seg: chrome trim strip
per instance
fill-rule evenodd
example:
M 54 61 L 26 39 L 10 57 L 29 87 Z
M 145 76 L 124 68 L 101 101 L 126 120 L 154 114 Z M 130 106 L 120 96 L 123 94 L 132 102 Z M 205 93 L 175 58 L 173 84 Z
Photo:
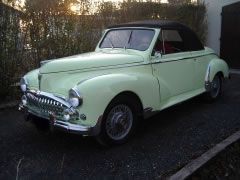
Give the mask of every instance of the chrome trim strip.
M 210 63 L 207 68 L 207 70 L 205 78 L 205 87 L 206 91 L 210 91 L 212 87 L 210 80 L 210 78 L 211 68 Z
M 82 97 L 79 91 L 76 86 L 70 89 L 70 90 L 74 91 L 77 95 L 79 99 L 80 97 L 82 100 Z
M 81 132 L 87 132 L 89 131 L 91 127 L 87 127 L 76 124 L 74 124 L 67 122 L 59 121 L 55 121 L 53 125 L 56 127 L 61 128 L 62 128 L 68 131 Z
M 211 70 L 210 63 L 207 68 L 207 70 L 205 78 L 205 82 L 210 82 L 210 72 Z
M 151 62 L 151 64 L 166 63 L 169 63 L 179 61 L 187 60 L 191 59 L 193 60 L 195 58 L 202 57 L 213 54 L 215 53 L 208 53 L 210 54 L 206 54 L 195 56 L 189 55 L 189 57 L 184 57 L 176 58 L 178 57 L 174 58 L 170 59 L 170 58 L 165 61 L 157 60 L 159 61 L 154 60 L 156 61 Z M 164 54 L 166 55 L 162 55 L 162 57 L 166 58 L 168 57 L 163 57 L 168 55 L 170 54 Z M 185 52 L 181 52 L 179 53 L 183 53 Z M 196 59 L 197 61 L 199 60 L 197 59 Z M 160 59 L 159 57 L 158 59 Z

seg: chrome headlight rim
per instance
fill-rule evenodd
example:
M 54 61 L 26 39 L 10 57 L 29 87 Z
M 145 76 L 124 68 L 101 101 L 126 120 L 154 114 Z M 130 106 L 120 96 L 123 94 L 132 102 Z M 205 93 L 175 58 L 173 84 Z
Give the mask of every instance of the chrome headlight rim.
M 77 107 L 81 106 L 83 102 L 83 100 L 82 96 L 79 91 L 79 90 L 75 88 L 71 88 L 69 91 L 69 96 L 68 101 L 71 106 L 76 108 Z
M 28 83 L 25 77 L 22 77 L 20 81 L 20 87 L 22 91 L 22 92 L 26 92 L 28 87 Z

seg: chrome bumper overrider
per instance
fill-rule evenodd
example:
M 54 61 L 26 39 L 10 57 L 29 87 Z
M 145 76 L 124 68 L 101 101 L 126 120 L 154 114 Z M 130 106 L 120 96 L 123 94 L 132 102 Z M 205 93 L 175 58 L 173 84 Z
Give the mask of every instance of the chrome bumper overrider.
M 85 135 L 96 135 L 99 133 L 100 129 L 99 123 L 98 121 L 97 125 L 92 127 L 80 125 L 81 124 L 72 123 L 72 119 L 73 120 L 77 121 L 79 117 L 79 112 L 71 107 L 68 103 L 68 102 L 64 100 L 54 96 L 51 94 L 43 92 L 39 92 L 29 91 L 24 94 L 25 98 L 25 105 L 23 102 L 19 104 L 19 110 L 24 112 L 27 118 L 28 114 L 31 114 L 38 117 L 43 118 L 48 120 L 51 128 L 49 129 L 53 129 L 55 128 L 66 131 L 72 133 L 80 134 Z M 68 120 L 63 120 L 64 115 L 66 115 L 66 111 L 71 118 Z

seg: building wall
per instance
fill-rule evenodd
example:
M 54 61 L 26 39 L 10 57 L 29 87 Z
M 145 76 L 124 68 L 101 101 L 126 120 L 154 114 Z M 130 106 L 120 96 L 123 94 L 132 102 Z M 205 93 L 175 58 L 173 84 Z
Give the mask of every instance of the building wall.
M 208 29 L 207 42 L 207 46 L 215 50 L 215 51 L 219 56 L 220 52 L 220 46 L 221 28 L 221 17 L 222 7 L 237 2 L 239 2 L 240 0 L 201 0 L 205 2 L 207 9 L 207 13 Z

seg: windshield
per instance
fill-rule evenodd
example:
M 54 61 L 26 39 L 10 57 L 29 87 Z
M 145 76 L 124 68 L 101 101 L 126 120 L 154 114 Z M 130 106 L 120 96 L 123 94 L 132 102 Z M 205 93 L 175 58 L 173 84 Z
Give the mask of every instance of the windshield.
M 155 30 L 143 29 L 118 29 L 114 30 L 111 30 L 107 32 L 100 45 L 100 48 L 122 48 L 133 49 L 143 51 L 147 50 L 153 38 L 155 32 L 153 31 Z

